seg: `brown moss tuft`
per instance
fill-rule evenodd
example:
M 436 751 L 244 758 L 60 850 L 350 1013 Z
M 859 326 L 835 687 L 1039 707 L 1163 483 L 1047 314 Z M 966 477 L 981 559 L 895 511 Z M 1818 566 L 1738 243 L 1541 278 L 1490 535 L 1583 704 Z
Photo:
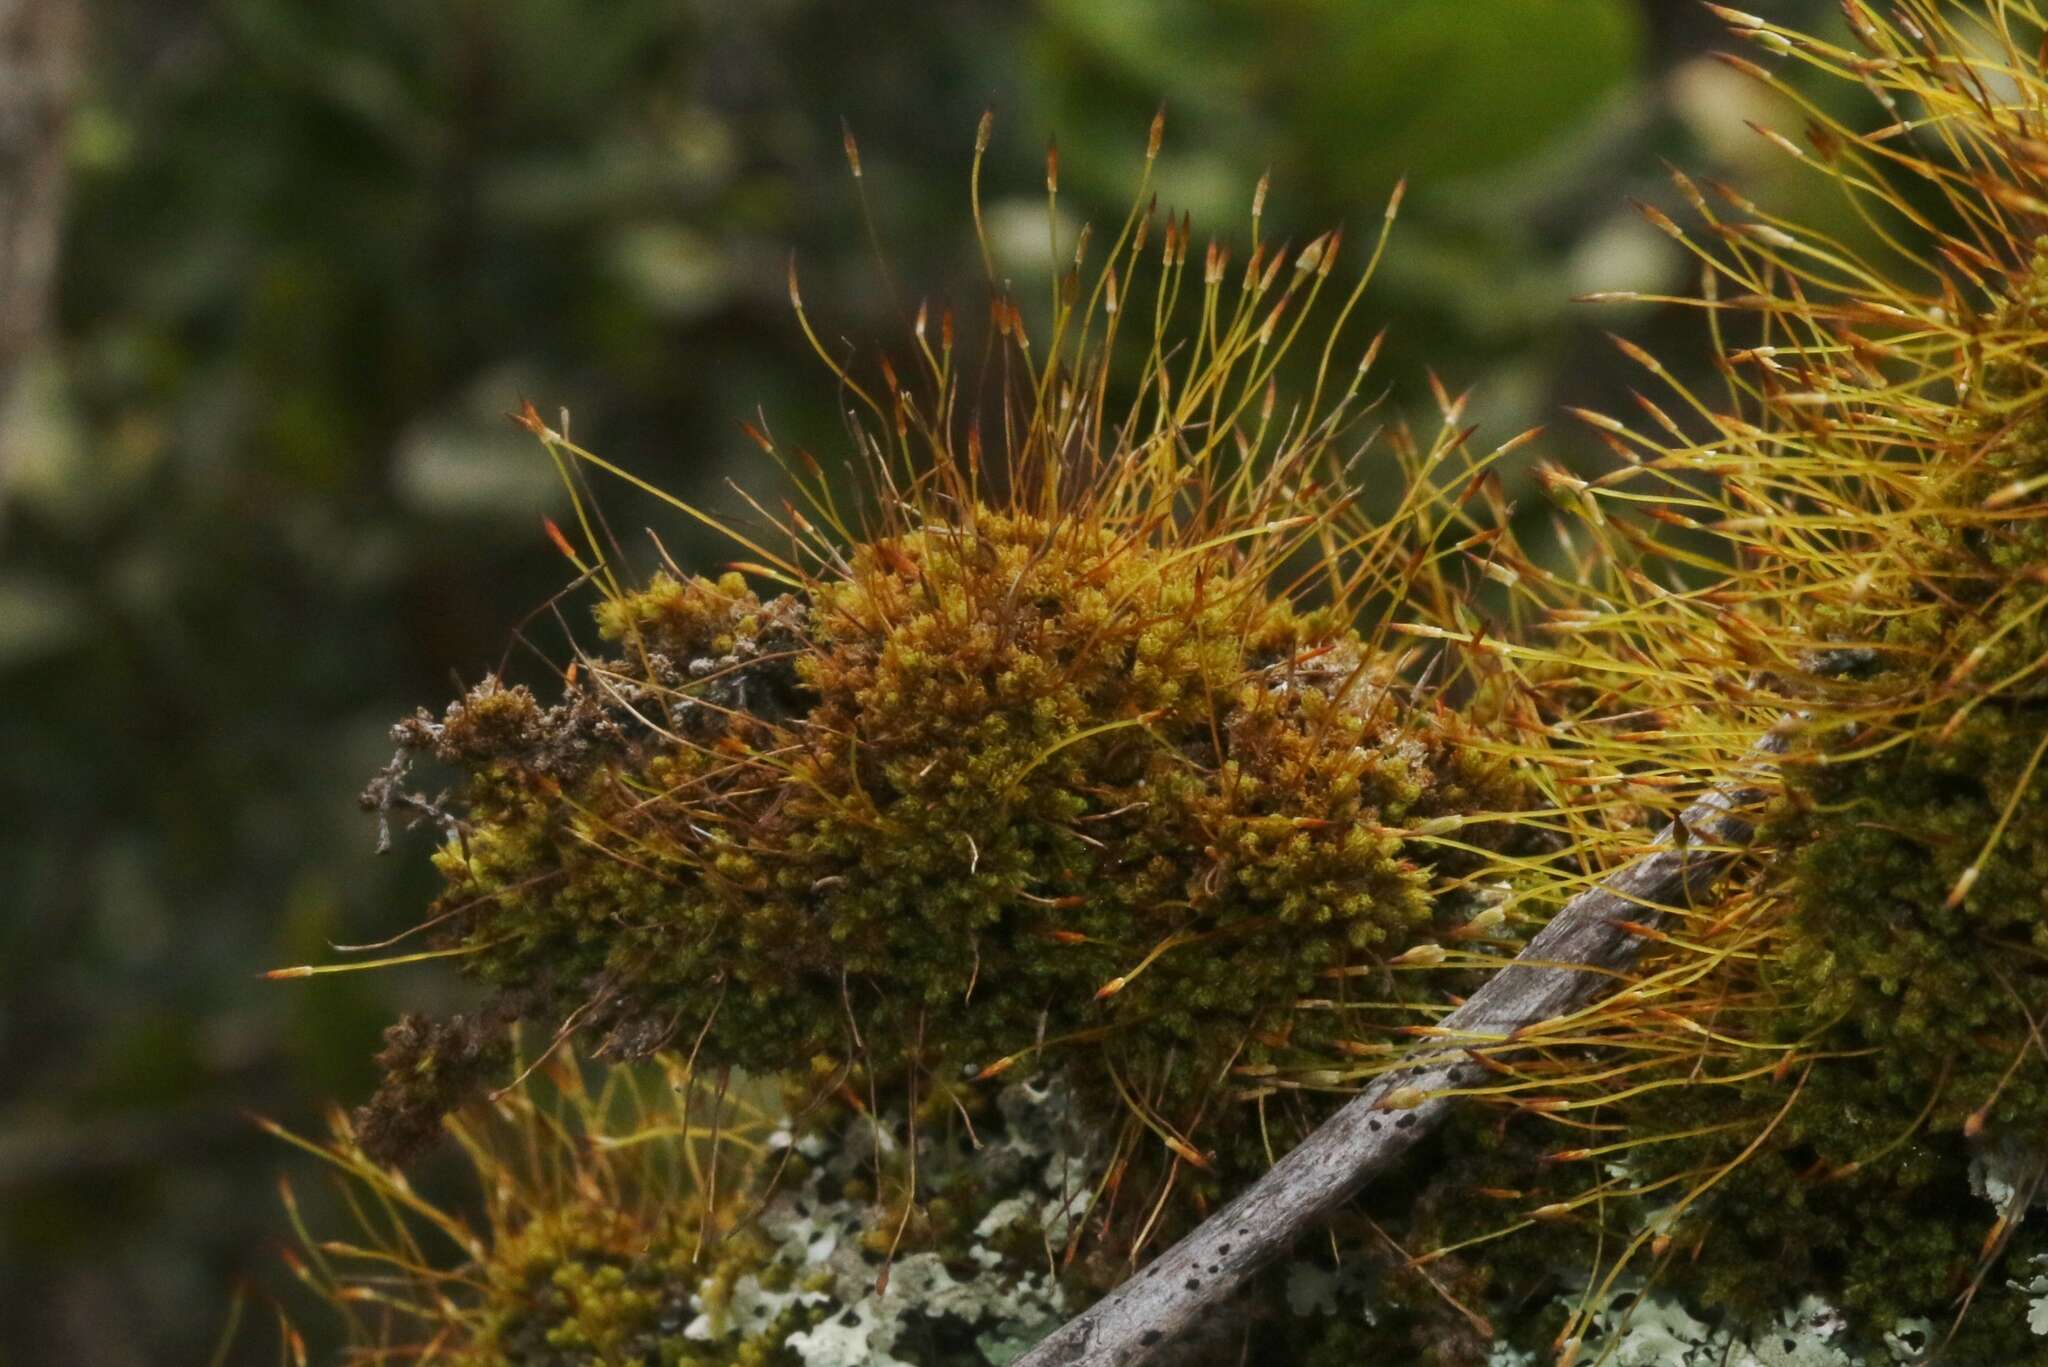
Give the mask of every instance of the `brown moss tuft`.
M 1480 856 L 1411 840 L 1419 823 L 1515 808 L 1524 789 L 1450 711 L 1422 705 L 1339 617 L 1276 598 L 1235 552 L 1139 543 L 1117 529 L 981 509 L 969 520 L 854 548 L 846 576 L 765 605 L 737 581 L 662 580 L 599 609 L 621 652 L 545 712 L 523 691 L 486 683 L 436 725 L 416 721 L 401 736 L 461 772 L 460 829 L 437 858 L 450 886 L 435 910 L 471 973 L 500 987 L 585 983 L 583 1024 L 666 1022 L 658 1037 L 696 1040 L 701 1064 L 786 1073 L 820 1053 L 946 1082 L 1018 1055 L 1074 1071 L 1082 1091 L 1118 1112 L 1134 1106 L 1171 1136 L 1194 1133 L 1233 1064 L 1263 1062 L 1309 1043 L 1320 1027 L 1292 1011 L 1296 998 L 1329 991 L 1328 970 L 1382 961 L 1449 928 L 1431 895 L 1441 878 L 1475 868 Z M 1477 850 L 1507 834 L 1481 821 L 1462 835 Z M 1383 990 L 1420 1000 L 1428 985 L 1411 973 Z
M 490 1083 L 507 1081 L 507 1068 L 511 1055 L 508 1030 L 519 1012 L 500 997 L 498 1004 L 441 1023 L 410 1012 L 384 1031 L 382 1049 L 375 1058 L 384 1077 L 371 1101 L 355 1111 L 351 1124 L 364 1153 L 377 1163 L 402 1164 L 439 1140 L 444 1115 L 480 1094 Z

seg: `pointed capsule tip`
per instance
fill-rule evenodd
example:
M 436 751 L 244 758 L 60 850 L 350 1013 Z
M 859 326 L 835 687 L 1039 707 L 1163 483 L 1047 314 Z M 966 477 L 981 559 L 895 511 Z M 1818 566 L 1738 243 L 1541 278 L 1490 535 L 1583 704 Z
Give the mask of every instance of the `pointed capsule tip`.
M 843 149 L 853 177 L 858 180 L 863 176 L 858 145 L 849 123 L 842 116 L 842 139 Z

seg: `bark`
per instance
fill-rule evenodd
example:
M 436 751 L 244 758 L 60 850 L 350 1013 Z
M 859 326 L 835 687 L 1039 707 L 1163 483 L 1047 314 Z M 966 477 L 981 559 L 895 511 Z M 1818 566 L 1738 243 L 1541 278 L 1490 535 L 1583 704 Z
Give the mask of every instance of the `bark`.
M 1432 1042 L 1402 1068 L 1379 1078 L 1245 1191 L 1135 1276 L 1018 1359 L 1016 1367 L 1120 1367 L 1144 1361 L 1196 1323 L 1205 1309 L 1228 1299 L 1246 1280 L 1409 1151 L 1443 1120 L 1455 1102 L 1443 1092 L 1469 1085 L 1485 1074 L 1473 1051 L 1510 1043 L 1516 1032 L 1573 1011 L 1632 965 L 1641 952 L 1642 938 L 1616 922 L 1655 925 L 1663 908 L 1696 900 L 1724 872 L 1753 832 L 1746 812 L 1762 799 L 1759 781 L 1786 744 L 1788 727 L 1770 732 L 1756 744 L 1743 773 L 1708 792 L 1659 835 L 1656 850 L 1568 903 L 1517 957 L 1439 1023 L 1457 1042 Z
M 20 366 L 44 333 L 55 275 L 65 190 L 64 136 L 76 75 L 81 20 L 78 0 L 0 0 L 0 407 L 10 398 Z

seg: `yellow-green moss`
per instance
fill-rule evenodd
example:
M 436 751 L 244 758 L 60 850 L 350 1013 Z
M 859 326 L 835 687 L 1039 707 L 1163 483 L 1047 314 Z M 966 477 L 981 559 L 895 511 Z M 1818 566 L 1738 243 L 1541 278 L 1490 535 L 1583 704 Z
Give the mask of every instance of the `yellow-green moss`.
M 2043 720 L 2027 707 L 2000 703 L 1980 707 L 1947 738 L 1927 733 L 1879 753 L 1831 763 L 1795 763 L 1787 772 L 1788 799 L 1764 833 L 1785 867 L 1787 914 L 1764 975 L 1776 1001 L 1766 1034 L 1818 1057 L 1796 1100 L 1759 1151 L 1721 1181 L 1702 1213 L 1699 1255 L 1676 1265 L 1684 1279 L 1697 1279 L 1710 1302 L 1729 1302 L 1755 1318 L 1775 1312 L 1787 1284 L 1806 1288 L 1855 1313 L 1855 1327 L 1868 1340 L 1910 1315 L 1948 1322 L 1946 1309 L 1970 1279 L 1997 1211 L 1969 1194 L 1970 1133 L 2040 1137 L 2048 1128 L 2048 1067 L 2033 1034 L 2048 981 L 2048 772 L 2036 771 L 1967 895 L 1950 906 L 1950 894 L 2001 818 L 2040 739 Z M 1672 1132 L 1748 1113 L 1766 1118 L 1791 1099 L 1796 1076 L 1663 1094 L 1638 1120 Z M 1734 1159 L 1750 1130 L 1653 1149 L 1657 1165 L 1702 1167 Z M 1965 1327 L 1982 1351 L 2024 1347 L 2015 1316 L 1978 1314 Z M 1824 731 L 1804 757 L 1815 760 L 1848 747 L 1848 737 Z
M 700 1062 L 782 1072 L 821 1054 L 913 1068 L 941 1080 L 1080 1035 L 1089 1049 L 1048 1049 L 1046 1061 L 1078 1070 L 1084 1092 L 1140 1099 L 1175 1128 L 1191 1128 L 1231 1061 L 1254 1061 L 1302 1030 L 1293 1000 L 1332 992 L 1324 970 L 1386 957 L 1438 931 L 1431 884 L 1448 866 L 1401 833 L 1422 820 L 1516 807 L 1518 780 L 1472 747 L 1454 715 L 1416 705 L 1345 624 L 1275 596 L 1222 550 L 1154 546 L 1124 530 L 979 510 L 972 519 L 853 548 L 846 574 L 765 604 L 740 582 L 662 579 L 599 610 L 620 654 L 547 710 L 524 691 L 487 683 L 436 721 L 415 719 L 399 739 L 460 769 L 466 786 L 438 863 L 449 884 L 437 911 L 475 976 L 635 1043 L 702 1036 Z M 1411 974 L 1374 992 L 1424 991 Z
M 2037 359 L 2048 330 L 2048 269 L 2038 257 L 2008 303 L 1985 320 L 1987 350 L 1958 412 L 1954 445 L 1928 453 L 1914 474 L 1921 502 L 1896 540 L 1863 548 L 1868 595 L 1819 612 L 1815 635 L 1869 649 L 1860 676 L 1829 687 L 1785 762 L 1782 798 L 1764 826 L 1765 894 L 1779 915 L 1760 965 L 1760 1042 L 1797 1047 L 1813 1064 L 1775 1078 L 1665 1092 L 1626 1112 L 1637 1126 L 1671 1133 L 1750 1116 L 1753 1126 L 1646 1149 L 1645 1171 L 1710 1173 L 1733 1160 L 1780 1108 L 1790 1106 L 1754 1153 L 1720 1180 L 1676 1237 L 1689 1251 L 1672 1265 L 1674 1282 L 1759 1323 L 1782 1307 L 1784 1287 L 1796 1285 L 1852 1312 L 1852 1331 L 1867 1344 L 1908 1316 L 1948 1326 L 1959 1297 L 1980 1274 L 1989 1288 L 1949 1349 L 1953 1361 L 2033 1361 L 2044 1357 L 1985 1250 L 1998 1211 L 1970 1193 L 1969 1170 L 1979 1139 L 2041 1146 L 2048 1131 L 2048 1054 L 2040 1048 L 2048 991 L 2048 768 L 2036 767 L 2048 730 L 2048 697 L 2032 667 L 2048 657 L 2048 527 L 2034 501 L 1999 494 L 2048 471 L 2048 393 Z M 2026 1231 L 2003 1255 L 2016 1267 L 2039 1239 Z
M 652 1230 L 590 1193 L 538 1213 L 517 1231 L 501 1231 L 480 1271 L 481 1291 L 469 1341 L 450 1345 L 455 1361 L 477 1367 L 793 1367 L 797 1360 L 782 1344 L 817 1316 L 795 1304 L 746 1326 L 738 1338 L 712 1344 L 684 1336 L 697 1314 L 694 1303 L 716 1308 L 720 1293 L 742 1275 L 777 1275 L 771 1246 L 746 1228 L 708 1245 L 700 1263 L 693 1229 L 667 1222 Z

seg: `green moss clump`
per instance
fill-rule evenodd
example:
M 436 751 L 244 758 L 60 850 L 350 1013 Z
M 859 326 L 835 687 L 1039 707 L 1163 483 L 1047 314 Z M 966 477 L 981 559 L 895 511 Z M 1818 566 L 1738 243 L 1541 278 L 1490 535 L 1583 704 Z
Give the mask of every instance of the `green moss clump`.
M 1770 1036 L 1818 1059 L 1793 1100 L 1794 1077 L 1660 1093 L 1654 1124 L 1668 1133 L 1791 1105 L 1761 1148 L 1720 1182 L 1707 1206 L 1698 1257 L 1677 1263 L 1680 1277 L 1756 1321 L 1777 1310 L 1785 1285 L 1805 1287 L 1854 1313 L 1854 1328 L 1868 1341 L 1910 1316 L 1947 1324 L 1956 1296 L 1970 1283 L 1997 1212 L 1970 1194 L 1971 1136 L 2048 1134 L 2048 1066 L 2033 1036 L 2048 983 L 2048 771 L 2027 772 L 2043 723 L 2025 706 L 1990 704 L 1971 713 L 1947 739 L 1927 734 L 1845 762 L 1796 764 L 1787 771 L 1788 799 L 1764 832 L 1785 865 L 1787 914 L 1763 980 L 1774 995 Z M 2027 1360 L 2023 1316 L 1971 1314 L 1960 1331 L 1974 1347 L 1957 1361 Z M 1733 1160 L 1756 1131 L 1747 1129 L 1652 1149 L 1657 1165 L 1706 1171 Z M 1960 901 L 1950 898 L 2010 803 L 2014 814 Z M 1825 735 L 1806 756 L 1818 762 L 1851 742 Z
M 1975 1125 L 2025 1133 L 2048 1133 L 2048 1062 L 2035 1047 L 2028 1015 L 2038 1018 L 2048 981 L 2048 769 L 2031 767 L 2047 720 L 2026 705 L 1991 703 L 1964 717 L 1948 738 L 1926 735 L 1850 763 L 1800 765 L 1787 784 L 1797 803 L 1780 816 L 1773 835 L 1795 853 L 1793 907 L 1775 977 L 1799 1024 L 1831 1050 L 1872 1053 L 1865 1071 L 1878 1094 L 1910 1115 L 1928 1107 L 1932 1129 L 1956 1132 L 1976 1114 Z M 1979 857 L 2009 808 L 2012 814 L 1986 857 Z
M 1403 833 L 1420 823 L 1517 807 L 1521 783 L 1442 709 L 1419 707 L 1335 614 L 1297 609 L 1223 549 L 1151 545 L 1121 529 L 981 510 L 972 519 L 854 548 L 845 574 L 765 604 L 740 582 L 666 579 L 602 605 L 599 624 L 619 652 L 547 710 L 524 690 L 485 684 L 436 722 L 423 716 L 401 728 L 400 743 L 458 768 L 464 789 L 438 862 L 449 883 L 435 913 L 472 975 L 608 1032 L 622 1051 L 700 1036 L 699 1061 L 778 1073 L 824 1053 L 953 1082 L 967 1071 L 1036 1053 L 1075 1072 L 1083 1094 L 1152 1111 L 1173 1131 L 1193 1131 L 1229 1065 L 1268 1057 L 1319 1028 L 1290 1009 L 1298 997 L 1333 993 L 1326 970 L 1385 959 L 1442 931 L 1432 886 L 1475 858 L 1442 854 Z M 1412 973 L 1372 984 L 1377 997 L 1425 992 Z M 1459 840 L 1498 843 L 1505 829 L 1481 821 Z
M 706 1246 L 700 1263 L 693 1227 L 665 1220 L 656 1230 L 597 1199 L 585 1198 L 540 1211 L 516 1231 L 500 1232 L 480 1273 L 482 1290 L 468 1340 L 454 1346 L 454 1360 L 472 1367 L 795 1367 L 798 1359 L 784 1348 L 784 1341 L 816 1319 L 793 1298 L 776 1313 L 759 1315 L 736 1335 L 713 1343 L 685 1332 L 698 1318 L 697 1305 L 715 1304 L 739 1277 L 766 1275 L 787 1282 L 794 1273 L 774 1266 L 771 1247 L 756 1232 L 744 1228 Z
M 2048 472 L 2048 404 L 2032 358 L 2037 345 L 1986 364 L 1960 440 L 1919 471 L 1925 503 L 1898 544 L 1869 547 L 1871 597 L 1822 614 L 1820 635 L 1874 647 L 1864 677 L 1837 684 L 1785 764 L 1782 800 L 1760 833 L 1770 857 L 1766 896 L 1780 911 L 1758 974 L 1764 1043 L 1793 1047 L 1813 1062 L 1793 1100 L 1794 1076 L 1675 1090 L 1637 1112 L 1645 1132 L 1717 1126 L 1747 1114 L 1755 1124 L 1645 1150 L 1651 1172 L 1708 1174 L 1734 1160 L 1780 1107 L 1788 1107 L 1757 1151 L 1719 1181 L 1694 1224 L 1698 1253 L 1675 1264 L 1678 1279 L 1759 1324 L 1781 1305 L 1784 1286 L 1802 1286 L 1853 1313 L 1852 1329 L 1868 1345 L 1903 1318 L 1950 1323 L 1958 1297 L 1980 1277 L 1991 1287 L 1948 1348 L 1955 1361 L 2031 1361 L 2044 1355 L 2017 1311 L 1983 1311 L 2005 1282 L 1984 1247 L 1999 1211 L 1971 1195 L 1968 1171 L 1983 1142 L 2018 1139 L 2048 1158 L 2048 1054 L 2041 1047 L 2048 974 L 2048 703 L 2026 679 L 2048 655 L 2048 529 L 2035 508 L 2004 512 L 1997 491 Z M 2037 264 L 2031 286 L 1994 323 L 1998 333 L 2048 334 L 2048 269 Z M 2014 1263 L 2031 1234 L 2001 1252 Z
M 1673 1255 L 1658 1269 L 1659 1284 L 1746 1332 L 1762 1331 L 1784 1310 L 1788 1286 L 1840 1308 L 1847 1316 L 1845 1342 L 1881 1361 L 1884 1338 L 1905 1321 L 1931 1322 L 1942 1336 L 1955 1329 L 1941 1362 L 2048 1362 L 2048 1351 L 2027 1327 L 2024 1300 L 2012 1291 L 2004 1268 L 2022 1267 L 2048 1240 L 2024 1225 L 1998 1261 L 1984 1258 L 1997 1212 L 1970 1188 L 1970 1151 L 1959 1131 L 1913 1130 L 1915 1114 L 1886 1102 L 1882 1088 L 1859 1069 L 1818 1066 L 1765 1143 L 1744 1155 L 1753 1129 L 1645 1149 L 1637 1174 L 1650 1178 L 1688 1173 L 1698 1179 L 1735 1165 L 1673 1229 Z M 1682 1089 L 1660 1107 L 1654 1121 L 1663 1132 L 1727 1122 L 1746 1113 L 1767 1121 L 1788 1099 L 1790 1081 L 1775 1089 L 1756 1083 L 1732 1089 Z M 1960 1319 L 1961 1299 L 1981 1276 L 1981 1289 Z
M 1086 1201 L 1090 1158 L 1059 1091 L 1012 1086 L 981 1106 L 976 1141 L 960 1130 L 918 1133 L 916 1171 L 931 1192 L 905 1220 L 868 1186 L 878 1174 L 886 1191 L 907 1190 L 912 1166 L 896 1125 L 851 1113 L 814 1113 L 801 1129 L 742 1120 L 738 1137 L 747 1149 L 722 1163 L 717 1192 L 672 1149 L 673 1126 L 635 1135 L 618 1126 L 617 1097 L 573 1101 L 568 1130 L 537 1118 L 530 1088 L 514 1089 L 519 1127 L 492 1138 L 465 1132 L 491 1216 L 463 1262 L 444 1268 L 425 1263 L 414 1245 L 329 1288 L 340 1301 L 415 1279 L 381 1326 L 357 1325 L 357 1346 L 397 1358 L 425 1351 L 471 1367 L 849 1367 L 908 1362 L 963 1367 L 1006 1361 L 1058 1323 L 1080 1299 L 1052 1270 L 1047 1251 L 1065 1239 Z M 343 1154 L 342 1164 L 378 1188 L 390 1175 Z M 413 1211 L 446 1230 L 454 1222 L 418 1202 Z M 663 1099 L 671 1123 L 687 1103 Z

